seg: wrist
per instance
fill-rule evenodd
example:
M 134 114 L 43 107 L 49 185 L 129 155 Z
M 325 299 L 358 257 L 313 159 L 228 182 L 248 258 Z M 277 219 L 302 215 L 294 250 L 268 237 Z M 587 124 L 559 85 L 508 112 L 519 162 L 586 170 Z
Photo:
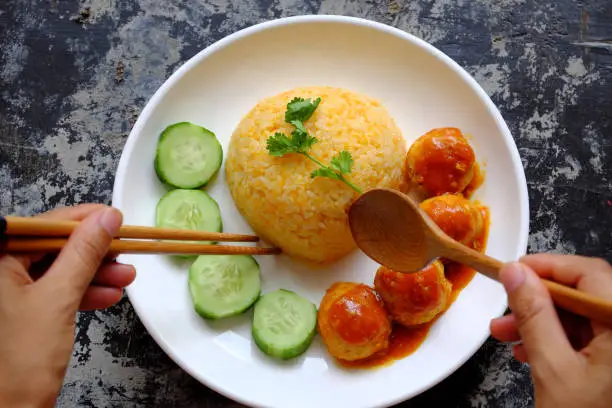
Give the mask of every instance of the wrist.
M 58 394 L 49 387 L 39 383 L 27 382 L 18 384 L 14 381 L 0 381 L 0 407 L 5 408 L 53 408 Z
M 0 406 L 4 408 L 53 408 L 55 403 L 55 396 L 29 395 L 26 396 L 22 395 L 14 395 L 0 395 Z
M 4 408 L 53 408 L 55 403 L 55 397 L 35 395 L 26 396 L 20 395 L 0 395 L 0 406 Z

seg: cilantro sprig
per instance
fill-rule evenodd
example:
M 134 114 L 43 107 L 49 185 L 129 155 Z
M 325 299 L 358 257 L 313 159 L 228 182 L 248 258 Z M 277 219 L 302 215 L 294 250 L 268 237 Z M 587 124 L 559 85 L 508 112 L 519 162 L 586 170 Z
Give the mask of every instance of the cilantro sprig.
M 317 98 L 313 103 L 310 99 L 305 99 L 300 97 L 296 97 L 288 103 L 286 112 L 285 117 L 286 122 L 291 123 L 294 121 L 306 122 L 312 115 L 321 102 L 321 98 Z
M 326 165 L 311 155 L 309 151 L 314 144 L 318 142 L 318 139 L 308 134 L 304 124 L 313 114 L 321 101 L 321 97 L 313 101 L 306 99 L 296 97 L 287 104 L 287 109 L 285 113 L 285 121 L 295 127 L 290 136 L 278 131 L 267 139 L 267 149 L 269 154 L 277 157 L 281 157 L 288 154 L 301 154 L 317 164 L 319 168 L 310 173 L 311 178 L 319 177 L 323 177 L 342 181 L 357 192 L 361 194 L 362 190 L 356 186 L 351 182 L 345 176 L 351 173 L 354 161 L 350 152 L 346 151 L 342 151 L 331 159 L 330 164 Z

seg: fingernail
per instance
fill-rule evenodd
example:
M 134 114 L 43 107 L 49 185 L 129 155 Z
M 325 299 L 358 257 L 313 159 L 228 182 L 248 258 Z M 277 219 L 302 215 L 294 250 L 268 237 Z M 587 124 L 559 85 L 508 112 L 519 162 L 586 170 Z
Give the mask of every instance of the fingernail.
M 499 277 L 507 292 L 509 293 L 515 290 L 525 281 L 526 277 L 525 271 L 521 264 L 517 263 L 511 263 L 504 266 L 500 271 Z
M 103 213 L 100 217 L 99 223 L 110 235 L 114 236 L 118 232 L 120 227 L 122 223 L 122 217 L 121 213 L 117 210 L 113 208 L 105 209 Z

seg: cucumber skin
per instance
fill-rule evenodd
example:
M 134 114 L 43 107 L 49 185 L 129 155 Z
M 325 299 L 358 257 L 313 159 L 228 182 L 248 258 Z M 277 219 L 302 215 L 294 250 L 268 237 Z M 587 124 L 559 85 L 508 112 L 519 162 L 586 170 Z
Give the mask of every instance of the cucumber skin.
M 214 313 L 210 313 L 203 309 L 191 298 L 194 305 L 194 309 L 198 315 L 207 320 L 215 321 L 230 317 L 241 315 L 246 313 L 250 309 L 254 306 L 261 297 L 262 290 L 261 283 L 261 277 L 260 279 L 260 286 L 258 291 L 254 299 L 249 305 L 242 309 L 237 309 L 235 312 L 222 315 L 219 315 Z M 253 256 L 252 259 L 255 263 L 258 268 L 260 268 L 260 264 Z M 191 266 L 188 273 L 191 274 Z M 205 256 L 204 254 L 199 256 Z
M 157 176 L 161 182 L 173 188 L 184 189 L 197 189 L 205 187 L 216 177 L 222 165 L 224 153 L 220 143 L 216 137 L 215 133 L 204 127 L 187 121 L 178 122 L 168 126 L 162 131 L 158 140 L 154 162 L 154 169 Z M 200 127 L 212 135 L 213 135 L 221 158 L 220 163 L 216 171 L 211 175 L 207 181 L 200 185 L 188 186 L 177 185 L 170 182 L 166 177 L 160 168 L 159 161 L 160 152 L 159 146 L 163 140 L 167 135 L 168 131 L 175 127 L 181 126 L 188 125 Z
M 289 349 L 279 350 L 269 346 L 267 343 L 260 338 L 258 331 L 254 324 L 252 326 L 252 336 L 255 343 L 262 352 L 270 357 L 277 358 L 284 361 L 292 359 L 301 355 L 308 350 L 311 345 L 315 335 L 316 335 L 316 317 L 315 318 L 315 325 L 311 331 L 301 344 Z M 302 297 L 293 291 L 285 289 L 279 289 L 277 290 L 293 294 Z M 317 306 L 313 303 L 311 303 L 315 317 L 318 311 Z M 262 296 L 260 296 L 258 300 L 260 300 Z

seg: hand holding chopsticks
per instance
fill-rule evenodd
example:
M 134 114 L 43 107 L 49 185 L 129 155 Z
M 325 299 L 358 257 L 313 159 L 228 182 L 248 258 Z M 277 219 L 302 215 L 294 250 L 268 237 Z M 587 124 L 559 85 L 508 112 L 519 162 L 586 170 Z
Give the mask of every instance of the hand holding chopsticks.
M 244 242 L 258 242 L 260 237 L 253 235 L 207 232 L 177 229 L 159 228 L 139 226 L 122 226 L 110 246 L 109 252 L 115 254 L 191 254 L 195 255 L 210 254 L 221 254 L 236 255 L 240 254 L 263 255 L 272 255 L 281 253 L 279 248 L 218 245 L 168 241 L 185 241 Z M 53 220 L 37 218 L 8 216 L 0 218 L 0 252 L 13 253 L 59 252 L 67 242 L 68 237 L 80 223 L 76 221 Z

